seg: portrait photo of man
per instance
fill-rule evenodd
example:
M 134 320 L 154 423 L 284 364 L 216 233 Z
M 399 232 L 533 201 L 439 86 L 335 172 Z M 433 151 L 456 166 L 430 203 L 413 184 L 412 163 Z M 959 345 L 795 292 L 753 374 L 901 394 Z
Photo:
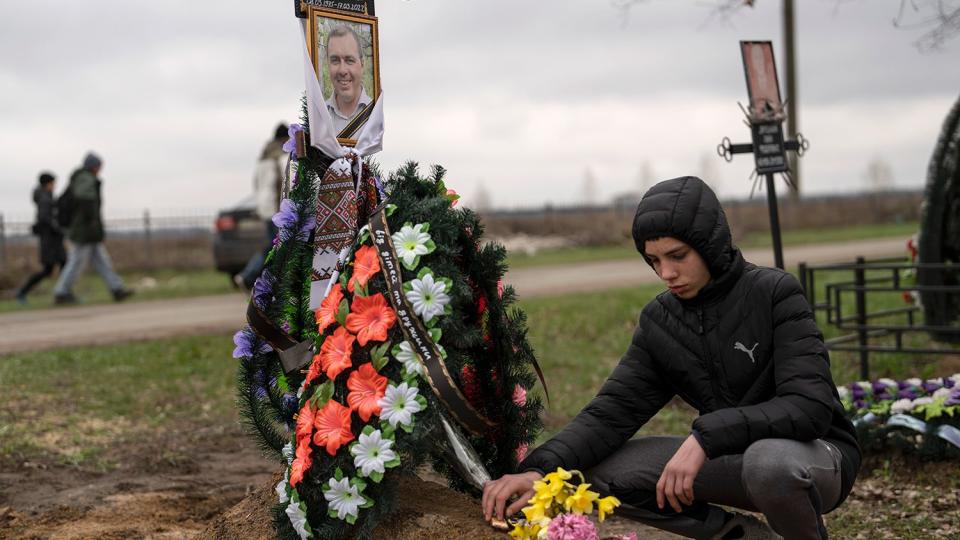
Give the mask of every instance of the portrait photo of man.
M 368 20 L 364 17 L 328 12 L 313 13 L 312 51 L 314 64 L 320 77 L 324 100 L 335 132 L 342 141 L 355 139 L 365 120 L 364 112 L 370 108 L 379 92 L 377 41 L 375 19 Z

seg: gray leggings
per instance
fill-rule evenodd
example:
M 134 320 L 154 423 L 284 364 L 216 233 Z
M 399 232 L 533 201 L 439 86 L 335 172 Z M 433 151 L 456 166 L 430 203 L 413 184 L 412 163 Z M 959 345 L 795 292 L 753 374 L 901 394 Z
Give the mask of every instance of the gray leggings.
M 821 539 L 827 537 L 820 515 L 830 510 L 839 502 L 841 488 L 840 453 L 836 447 L 822 440 L 806 442 L 784 439 L 766 439 L 755 442 L 742 454 L 724 456 L 707 460 L 694 482 L 695 504 L 678 515 L 667 506 L 661 511 L 656 506 L 656 484 L 664 467 L 684 441 L 684 437 L 645 437 L 629 441 L 619 450 L 598 465 L 586 472 L 586 478 L 596 490 L 617 496 L 623 504 L 616 514 L 665 530 L 691 538 L 712 538 L 723 526 L 726 512 L 713 504 L 735 507 L 764 514 L 771 527 L 779 534 L 789 539 Z

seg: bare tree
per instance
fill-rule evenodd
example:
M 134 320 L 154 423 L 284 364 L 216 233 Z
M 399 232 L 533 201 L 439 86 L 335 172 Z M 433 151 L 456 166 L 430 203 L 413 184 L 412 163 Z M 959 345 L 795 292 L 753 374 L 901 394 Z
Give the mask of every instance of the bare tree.
M 638 194 L 642 197 L 656 182 L 656 176 L 652 166 L 648 160 L 644 160 L 641 165 L 640 169 L 637 176 L 637 187 L 639 192 Z
M 597 191 L 597 180 L 591 169 L 588 167 L 585 171 L 581 192 L 582 196 L 581 200 L 581 204 L 591 206 L 596 203 Z
M 471 202 L 470 208 L 479 213 L 489 211 L 492 207 L 491 197 L 489 193 L 486 189 L 482 181 L 480 181 Z
M 901 0 L 899 13 L 893 21 L 894 26 L 900 28 L 923 28 L 927 30 L 914 43 L 922 51 L 938 50 L 946 41 L 960 34 L 960 0 Z M 916 20 L 908 20 L 915 16 Z
M 870 190 L 874 192 L 881 192 L 890 190 L 894 184 L 894 177 L 892 169 L 887 161 L 879 157 L 874 157 L 868 164 L 864 174 L 864 178 Z

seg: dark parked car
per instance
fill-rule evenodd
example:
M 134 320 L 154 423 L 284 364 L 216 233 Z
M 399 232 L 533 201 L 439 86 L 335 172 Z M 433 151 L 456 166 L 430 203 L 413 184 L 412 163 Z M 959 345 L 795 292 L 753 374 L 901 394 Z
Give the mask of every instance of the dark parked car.
M 213 245 L 213 256 L 216 269 L 226 273 L 231 277 L 241 271 L 253 255 L 264 248 L 266 241 L 266 231 L 264 222 L 256 212 L 252 195 L 231 208 L 220 211 L 215 222 L 215 233 Z

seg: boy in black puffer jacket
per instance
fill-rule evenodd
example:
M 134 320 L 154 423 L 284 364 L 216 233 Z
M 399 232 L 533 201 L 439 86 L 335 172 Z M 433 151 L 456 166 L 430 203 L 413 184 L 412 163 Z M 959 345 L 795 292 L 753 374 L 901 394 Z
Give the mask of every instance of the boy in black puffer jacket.
M 520 496 L 506 509 L 508 516 L 522 508 L 532 494 L 532 482 L 558 467 L 583 470 L 595 489 L 618 497 L 624 504 L 617 513 L 692 538 L 827 538 L 821 515 L 837 507 L 849 494 L 861 463 L 854 428 L 846 418 L 829 369 L 829 356 L 798 280 L 784 271 L 747 264 L 733 243 L 724 213 L 713 191 L 699 178 L 683 177 L 658 183 L 642 198 L 632 231 L 637 248 L 669 288 L 646 306 L 625 355 L 595 397 L 564 429 L 529 455 L 519 466 L 520 474 L 507 475 L 484 486 L 484 516 L 501 515 L 511 496 Z M 700 412 L 687 437 L 630 437 L 676 395 Z M 717 504 L 763 513 L 775 533 L 753 518 L 724 511 Z

